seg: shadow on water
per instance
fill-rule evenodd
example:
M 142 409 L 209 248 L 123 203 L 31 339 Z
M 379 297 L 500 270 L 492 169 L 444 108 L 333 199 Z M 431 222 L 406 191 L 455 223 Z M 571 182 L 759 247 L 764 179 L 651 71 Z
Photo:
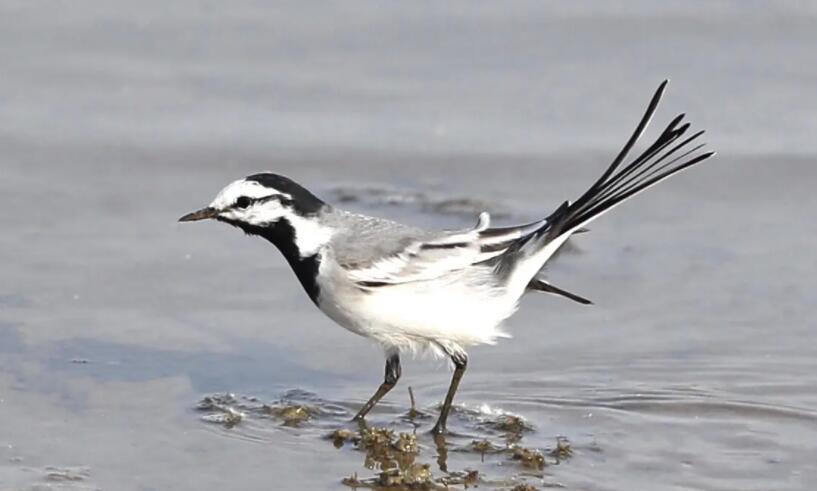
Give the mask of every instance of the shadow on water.
M 264 402 L 255 397 L 230 394 L 214 394 L 204 397 L 196 406 L 200 419 L 226 436 L 259 443 L 274 441 L 276 431 L 293 431 L 329 442 L 340 451 L 362 457 L 362 467 L 352 468 L 346 477 L 338 476 L 342 483 L 353 489 L 400 490 L 429 490 L 476 487 L 531 490 L 542 483 L 548 467 L 565 462 L 573 455 L 573 449 L 565 437 L 556 437 L 552 448 L 530 448 L 523 445 L 525 436 L 537 430 L 527 421 L 514 414 L 482 408 L 455 407 L 449 425 L 452 431 L 447 435 L 432 435 L 429 430 L 435 420 L 437 408 L 419 410 L 414 407 L 402 414 L 394 414 L 389 421 L 370 426 L 365 422 L 350 422 L 355 410 L 354 404 L 325 400 L 312 393 L 301 390 L 289 390 L 276 401 Z
M 23 345 L 19 331 L 16 325 L 11 323 L 7 323 L 0 321 L 0 353 L 13 353 L 22 351 Z
M 525 437 L 537 431 L 529 422 L 514 414 L 482 408 L 454 407 L 449 421 L 450 435 L 436 436 L 429 433 L 439 407 L 417 409 L 411 400 L 410 409 L 402 414 L 386 404 L 374 426 L 349 422 L 358 408 L 355 401 L 331 401 L 302 389 L 283 391 L 270 380 L 290 380 L 305 376 L 319 385 L 332 383 L 333 375 L 306 369 L 294 361 L 284 352 L 269 346 L 248 347 L 240 350 L 241 355 L 209 352 L 186 352 L 149 348 L 82 338 L 69 339 L 33 350 L 24 346 L 18 326 L 0 323 L 0 352 L 38 359 L 52 372 L 104 381 L 140 383 L 166 377 L 186 375 L 197 393 L 207 393 L 227 387 L 239 389 L 241 393 L 267 394 L 275 390 L 282 394 L 272 402 L 259 397 L 216 392 L 201 399 L 195 409 L 201 421 L 219 434 L 251 442 L 269 444 L 277 440 L 278 431 L 286 431 L 313 438 L 315 445 L 330 444 L 361 463 L 350 467 L 347 475 L 327 476 L 352 488 L 400 490 L 482 486 L 489 488 L 507 488 L 519 485 L 521 489 L 534 489 L 532 482 L 541 483 L 547 467 L 568 459 L 573 451 L 565 438 L 555 438 L 553 448 L 525 447 Z M 64 377 L 30 379 L 26 371 L 9 370 L 30 390 L 63 394 L 66 407 L 81 411 L 85 404 L 80 395 L 63 388 Z M 44 480 L 80 483 L 87 481 L 87 471 L 55 468 L 43 470 Z
M 24 296 L 14 293 L 9 294 L 0 294 L 0 307 L 23 307 L 28 306 L 28 302 Z
M 180 375 L 189 377 L 193 389 L 200 393 L 222 390 L 226 387 L 248 392 L 262 393 L 283 388 L 274 382 L 281 380 L 307 379 L 319 386 L 332 383 L 337 378 L 330 373 L 311 369 L 295 361 L 290 353 L 273 345 L 255 343 L 251 346 L 242 346 L 236 353 L 204 351 L 190 352 L 150 348 L 91 339 L 76 338 L 64 341 L 53 347 L 48 362 L 50 369 L 90 376 L 100 380 L 111 380 L 129 382 L 139 382 Z
M 66 387 L 64 376 L 42 377 L 36 372 L 31 373 L 21 368 L 18 362 L 23 359 L 40 364 L 51 372 L 71 377 L 87 377 L 102 382 L 108 381 L 138 383 L 170 377 L 185 376 L 195 392 L 204 393 L 222 390 L 227 387 L 249 393 L 268 394 L 280 391 L 287 387 L 283 381 L 305 379 L 316 387 L 331 386 L 339 379 L 331 373 L 308 368 L 297 362 L 289 352 L 276 346 L 260 343 L 239 347 L 233 352 L 189 351 L 155 348 L 87 338 L 73 338 L 31 347 L 25 345 L 21 332 L 23 328 L 16 324 L 0 322 L 0 353 L 6 356 L 0 359 L 0 367 L 17 381 L 19 385 L 38 392 L 60 394 L 66 406 L 78 410 L 84 407 L 82 392 L 78 393 Z

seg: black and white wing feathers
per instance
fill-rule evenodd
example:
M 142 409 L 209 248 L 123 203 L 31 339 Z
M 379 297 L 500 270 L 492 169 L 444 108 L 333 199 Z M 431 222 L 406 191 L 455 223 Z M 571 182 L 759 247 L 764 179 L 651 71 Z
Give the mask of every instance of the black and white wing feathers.
M 394 248 L 366 261 L 349 260 L 351 256 L 341 253 L 336 259 L 346 272 L 348 277 L 364 288 L 375 288 L 431 280 L 483 263 L 488 267 L 492 267 L 490 261 L 500 256 L 516 243 L 525 240 L 547 225 L 546 219 L 518 226 L 489 229 L 490 219 L 489 213 L 483 212 L 474 228 L 465 231 L 447 232 L 429 237 L 412 229 L 405 231 L 401 240 L 396 240 Z M 344 241 L 368 241 L 367 232 L 358 231 L 356 235 L 344 237 Z M 532 284 L 531 288 L 558 294 L 562 291 L 554 286 L 550 289 Z M 562 294 L 569 299 L 578 296 Z
M 475 227 L 468 230 L 456 232 L 447 232 L 431 236 L 423 235 L 405 237 L 395 249 L 368 261 L 349 262 L 342 253 L 336 260 L 346 270 L 347 276 L 361 286 L 369 288 L 431 280 L 468 267 L 480 261 L 482 256 L 480 234 L 487 230 L 490 223 L 490 215 L 482 212 Z M 355 238 L 350 237 L 351 240 L 361 240 L 360 236 Z

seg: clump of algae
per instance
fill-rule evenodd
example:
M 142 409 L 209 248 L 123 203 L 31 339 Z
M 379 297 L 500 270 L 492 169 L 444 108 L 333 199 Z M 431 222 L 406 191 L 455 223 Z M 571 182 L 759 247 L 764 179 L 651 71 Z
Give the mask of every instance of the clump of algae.
M 235 395 L 230 393 L 225 393 L 223 394 L 216 394 L 204 397 L 197 405 L 197 409 L 201 411 L 222 410 L 237 403 L 238 401 Z
M 317 416 L 321 412 L 317 406 L 295 403 L 284 400 L 271 404 L 260 403 L 255 397 L 237 396 L 230 393 L 205 396 L 196 406 L 197 410 L 206 413 L 201 419 L 207 422 L 221 424 L 227 428 L 232 428 L 249 416 L 255 416 L 263 418 L 272 418 L 279 421 L 285 426 L 299 426 Z
M 480 454 L 483 463 L 486 455 L 496 454 L 500 454 L 506 451 L 507 447 L 497 445 L 487 439 L 480 440 L 473 440 L 469 446 L 462 450 Z
M 212 414 L 204 415 L 201 419 L 206 422 L 220 424 L 226 428 L 232 428 L 240 423 L 244 419 L 245 415 L 244 413 L 232 408 L 227 408 L 222 412 Z
M 363 427 L 357 433 L 344 429 L 335 430 L 329 437 L 336 447 L 342 446 L 347 442 L 353 443 L 357 449 L 365 452 L 364 467 L 378 472 L 373 478 L 361 479 L 355 474 L 341 481 L 348 487 L 395 491 L 420 490 L 442 490 L 454 485 L 474 486 L 480 477 L 477 471 L 471 471 L 460 473 L 451 473 L 443 477 L 435 478 L 429 464 L 416 461 L 420 451 L 416 435 L 407 433 L 395 433 L 391 428 Z
M 565 437 L 559 436 L 557 439 L 556 447 L 553 448 L 549 453 L 550 456 L 556 459 L 557 462 L 568 459 L 573 456 L 573 451 L 570 443 Z
M 498 447 L 488 440 L 486 438 L 481 440 L 476 440 L 472 441 L 472 446 L 473 450 L 477 452 L 482 454 L 491 453 L 495 453 L 501 451 L 502 449 Z
M 316 407 L 302 404 L 281 403 L 274 405 L 263 405 L 261 409 L 264 414 L 281 420 L 284 426 L 296 427 L 313 418 L 319 412 Z
M 229 429 L 237 425 L 246 417 L 244 412 L 234 407 L 237 402 L 236 397 L 232 394 L 220 394 L 204 397 L 197 405 L 197 410 L 208 413 L 201 417 L 204 422 L 219 424 Z
M 348 429 L 344 428 L 340 428 L 332 432 L 328 437 L 332 441 L 335 448 L 341 448 L 345 443 L 350 442 L 356 444 L 359 438 L 358 434 Z
M 497 433 L 508 443 L 514 443 L 520 441 L 525 433 L 533 432 L 533 426 L 520 416 L 506 413 L 502 413 L 483 419 L 479 424 L 479 426 L 492 432 Z
M 466 444 L 456 446 L 452 450 L 480 454 L 484 463 L 487 454 L 514 464 L 519 473 L 510 481 L 498 481 L 487 479 L 475 470 L 449 472 L 446 461 L 451 442 L 447 444 L 444 437 L 441 444 L 435 437 L 438 453 L 436 461 L 443 474 L 440 478 L 433 475 L 431 466 L 417 461 L 420 450 L 415 434 L 395 433 L 392 429 L 361 426 L 359 430 L 340 429 L 330 433 L 329 438 L 338 449 L 350 442 L 358 450 L 365 452 L 364 464 L 366 468 L 377 471 L 374 477 L 361 479 L 356 473 L 341 481 L 349 487 L 373 489 L 383 491 L 436 490 L 449 489 L 453 486 L 474 487 L 478 485 L 497 486 L 518 491 L 536 491 L 532 484 L 513 482 L 520 476 L 540 474 L 546 466 L 556 464 L 572 455 L 569 441 L 561 436 L 557 438 L 555 447 L 551 449 L 528 448 L 519 444 L 524 434 L 534 430 L 532 425 L 523 418 L 512 414 L 482 411 L 472 411 L 472 416 L 485 435 Z M 412 411 L 408 417 L 417 417 L 412 399 Z
M 399 478 L 404 478 L 413 482 L 417 481 L 427 474 L 430 480 L 430 472 L 424 472 L 419 469 L 415 469 L 415 460 L 419 451 L 415 435 L 404 433 L 397 435 L 391 429 L 372 427 L 362 428 L 360 435 L 360 439 L 357 446 L 366 452 L 365 466 L 370 469 L 381 469 L 381 479 L 395 481 Z M 395 470 L 399 471 L 394 478 Z
M 542 470 L 547 464 L 544 455 L 537 450 L 518 446 L 514 446 L 509 450 L 513 459 L 519 461 L 524 467 L 536 470 Z
M 523 433 L 532 431 L 532 427 L 525 419 L 520 416 L 509 414 L 500 414 L 495 418 L 487 422 L 486 424 L 495 430 L 504 433 L 521 436 Z
M 508 442 L 504 444 L 498 444 L 488 439 L 474 440 L 468 445 L 457 449 L 461 451 L 481 454 L 483 461 L 486 455 L 504 455 L 507 459 L 519 463 L 523 468 L 540 471 L 549 465 L 554 465 L 571 457 L 573 452 L 569 441 L 563 437 L 557 437 L 556 446 L 549 450 L 543 450 L 521 446 L 517 443 Z

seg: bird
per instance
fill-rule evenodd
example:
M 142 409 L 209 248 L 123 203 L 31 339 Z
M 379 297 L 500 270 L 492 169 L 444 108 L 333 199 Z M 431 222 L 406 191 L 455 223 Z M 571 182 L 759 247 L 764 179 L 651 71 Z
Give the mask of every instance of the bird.
M 545 265 L 573 234 L 586 231 L 587 224 L 625 201 L 660 182 L 715 155 L 698 142 L 703 130 L 689 135 L 690 123 L 684 122 L 685 114 L 677 115 L 651 144 L 634 158 L 627 159 L 655 113 L 667 85 L 667 79 L 659 85 L 634 132 L 602 175 L 574 201 L 565 201 L 545 218 L 517 226 L 491 227 L 489 213 L 480 213 L 474 227 L 462 230 L 429 230 L 335 208 L 290 178 L 270 172 L 259 173 L 234 181 L 222 189 L 208 206 L 180 217 L 179 221 L 188 222 L 211 219 L 237 227 L 248 235 L 262 237 L 279 249 L 312 302 L 331 319 L 349 331 L 369 339 L 381 347 L 386 358 L 384 380 L 352 420 L 361 421 L 401 378 L 401 355 L 425 352 L 448 358 L 455 368 L 432 433 L 441 435 L 447 432 L 447 422 L 456 392 L 468 364 L 467 348 L 477 345 L 491 345 L 508 335 L 502 324 L 517 311 L 522 296 L 529 292 L 542 292 L 561 296 L 586 305 L 591 301 L 554 285 L 541 273 Z

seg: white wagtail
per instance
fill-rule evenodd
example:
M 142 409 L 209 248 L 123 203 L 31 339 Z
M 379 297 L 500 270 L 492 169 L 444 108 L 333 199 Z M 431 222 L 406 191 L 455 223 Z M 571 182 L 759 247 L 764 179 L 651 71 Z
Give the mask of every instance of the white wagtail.
M 340 210 L 327 204 L 300 185 L 283 176 L 264 172 L 232 182 L 220 192 L 209 206 L 179 218 L 181 222 L 214 219 L 236 226 L 248 234 L 266 238 L 281 251 L 312 301 L 333 320 L 350 331 L 373 340 L 384 348 L 386 359 L 385 380 L 354 418 L 360 421 L 386 393 L 391 390 L 401 376 L 400 353 L 426 350 L 451 359 L 455 368 L 434 432 L 444 433 L 452 401 L 467 364 L 466 346 L 495 343 L 499 337 L 508 337 L 500 325 L 516 311 L 521 297 L 530 290 L 560 295 L 584 304 L 590 301 L 552 285 L 539 275 L 541 269 L 567 239 L 594 219 L 633 196 L 668 177 L 709 158 L 714 154 L 698 152 L 704 145 L 694 143 L 703 130 L 683 139 L 690 124 L 681 124 L 684 114 L 678 115 L 646 150 L 628 163 L 622 164 L 649 122 L 664 92 L 666 81 L 660 85 L 634 133 L 602 176 L 574 202 L 566 201 L 545 219 L 523 225 L 491 229 L 489 215 L 482 212 L 474 229 L 459 231 L 428 231 L 381 219 Z

